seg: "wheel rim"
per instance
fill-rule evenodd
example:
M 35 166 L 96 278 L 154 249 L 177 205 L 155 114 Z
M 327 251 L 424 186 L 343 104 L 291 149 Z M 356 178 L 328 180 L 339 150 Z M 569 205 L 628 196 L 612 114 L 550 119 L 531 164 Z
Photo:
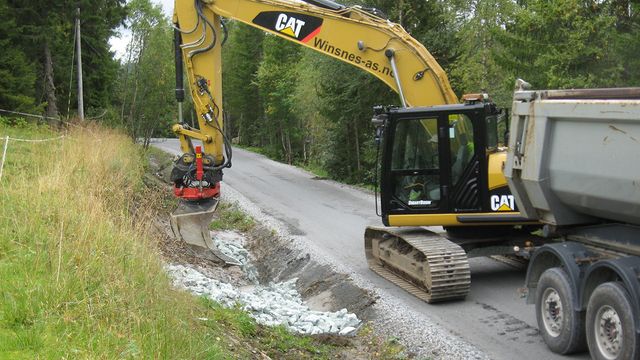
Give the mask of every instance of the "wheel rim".
M 543 294 L 541 305 L 541 312 L 544 326 L 546 333 L 553 337 L 559 336 L 561 332 L 564 314 L 563 313 L 563 306 L 558 292 L 552 288 L 547 288 Z
M 599 351 L 606 359 L 614 359 L 618 357 L 622 348 L 623 335 L 622 332 L 622 325 L 617 312 L 610 305 L 604 305 L 598 309 L 594 322 L 595 337 Z

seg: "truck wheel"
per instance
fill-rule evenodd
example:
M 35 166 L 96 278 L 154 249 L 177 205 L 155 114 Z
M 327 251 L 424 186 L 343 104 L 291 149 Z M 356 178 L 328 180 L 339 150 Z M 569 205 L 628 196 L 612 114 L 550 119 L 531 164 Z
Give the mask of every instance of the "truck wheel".
M 539 329 L 546 344 L 552 351 L 561 354 L 567 354 L 584 349 L 586 344 L 584 326 L 584 314 L 574 310 L 574 296 L 571 290 L 570 281 L 565 271 L 558 267 L 546 270 L 541 276 L 537 285 L 536 298 L 536 316 Z
M 598 286 L 591 295 L 587 308 L 586 318 L 587 336 L 588 347 L 592 358 L 609 360 L 618 359 L 635 359 L 640 353 L 637 340 L 632 308 L 627 291 L 619 282 L 608 282 Z

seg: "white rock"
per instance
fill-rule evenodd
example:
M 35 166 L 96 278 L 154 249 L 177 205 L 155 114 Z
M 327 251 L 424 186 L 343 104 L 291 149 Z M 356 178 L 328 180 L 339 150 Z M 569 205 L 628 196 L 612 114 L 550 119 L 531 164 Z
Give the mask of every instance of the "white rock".
M 175 286 L 184 288 L 194 293 L 206 296 L 220 303 L 224 306 L 232 306 L 237 303 L 261 324 L 267 326 L 284 324 L 293 331 L 305 334 L 334 333 L 346 334 L 354 330 L 360 323 L 355 314 L 349 314 L 346 308 L 334 313 L 313 311 L 305 305 L 296 289 L 297 278 L 281 283 L 271 283 L 266 286 L 257 285 L 239 290 L 230 285 L 207 277 L 193 268 L 181 265 L 167 265 L 166 270 L 172 278 Z M 248 252 L 235 244 L 226 244 L 220 239 L 220 248 L 227 248 L 229 256 L 242 255 L 237 257 L 243 264 L 242 268 L 245 272 L 252 266 L 248 260 Z M 257 273 L 253 274 L 257 280 Z
M 339 332 L 339 335 L 347 335 L 352 332 L 356 330 L 356 328 L 348 326 L 347 326 Z

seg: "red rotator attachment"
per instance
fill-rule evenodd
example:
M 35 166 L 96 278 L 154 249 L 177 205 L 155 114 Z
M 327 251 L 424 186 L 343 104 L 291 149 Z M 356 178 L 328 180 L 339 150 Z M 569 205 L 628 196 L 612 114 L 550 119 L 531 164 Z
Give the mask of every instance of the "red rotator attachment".
M 171 228 L 176 238 L 187 243 L 196 256 L 227 265 L 242 265 L 239 261 L 223 253 L 216 245 L 210 236 L 209 225 L 213 219 L 214 213 L 218 206 L 220 186 L 218 182 L 211 188 L 211 184 L 205 183 L 206 187 L 203 186 L 204 173 L 203 162 L 203 155 L 201 146 L 195 146 L 195 160 L 196 170 L 195 177 L 197 182 L 191 187 L 174 188 L 175 195 L 181 198 L 179 206 L 171 215 Z

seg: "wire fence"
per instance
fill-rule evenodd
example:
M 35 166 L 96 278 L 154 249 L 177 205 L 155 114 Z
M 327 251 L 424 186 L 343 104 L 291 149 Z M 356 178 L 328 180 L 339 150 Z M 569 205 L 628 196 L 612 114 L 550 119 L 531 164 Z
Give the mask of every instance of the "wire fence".
M 7 135 L 3 137 L 4 142 L 2 156 L 0 162 L 0 182 L 2 179 L 4 166 L 6 159 L 6 157 L 8 150 L 9 141 L 23 142 L 30 143 L 40 143 L 49 142 L 53 141 L 60 140 L 66 137 L 66 135 L 63 135 L 56 137 L 40 139 L 30 139 L 12 138 Z
M 28 117 L 37 118 L 45 120 L 50 120 L 63 121 L 59 118 L 55 117 L 51 117 L 40 115 L 33 114 L 15 111 L 0 109 L 0 112 L 8 114 L 24 116 Z
M 83 126 L 76 124 L 72 122 L 66 121 L 61 118 L 57 117 L 51 117 L 47 116 L 28 113 L 3 109 L 0 109 L 0 113 L 15 115 L 29 117 L 47 121 L 51 120 L 63 125 L 75 127 L 78 128 Z M 96 119 L 100 118 L 106 114 L 106 109 L 102 114 L 95 118 Z M 92 119 L 86 119 L 89 120 L 94 120 Z

